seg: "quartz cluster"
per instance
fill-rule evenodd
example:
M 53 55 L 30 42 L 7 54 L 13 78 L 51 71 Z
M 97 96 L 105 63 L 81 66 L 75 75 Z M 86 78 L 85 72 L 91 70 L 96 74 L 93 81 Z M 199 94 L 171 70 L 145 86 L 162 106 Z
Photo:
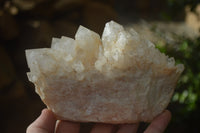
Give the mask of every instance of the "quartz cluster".
M 36 91 L 40 96 L 42 100 L 54 113 L 59 119 L 83 122 L 121 123 L 133 123 L 142 121 L 146 122 L 150 121 L 164 110 L 169 103 L 179 77 L 184 69 L 182 64 L 175 65 L 175 61 L 173 57 L 171 58 L 160 52 L 152 43 L 141 36 L 132 29 L 126 30 L 120 25 L 113 21 L 106 23 L 102 38 L 96 33 L 82 26 L 79 27 L 74 39 L 66 37 L 57 38 L 53 38 L 51 48 L 31 49 L 26 51 L 26 56 L 30 72 L 27 73 L 29 80 L 35 84 Z

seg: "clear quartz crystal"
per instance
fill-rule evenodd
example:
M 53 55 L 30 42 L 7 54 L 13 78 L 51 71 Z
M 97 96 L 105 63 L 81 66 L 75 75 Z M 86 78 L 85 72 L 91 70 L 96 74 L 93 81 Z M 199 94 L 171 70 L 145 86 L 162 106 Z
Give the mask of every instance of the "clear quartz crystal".
M 74 39 L 68 37 L 54 38 L 52 40 L 51 48 L 46 48 L 26 50 L 26 56 L 28 65 L 31 70 L 27 74 L 30 81 L 34 83 L 36 87 L 36 91 L 47 106 L 55 113 L 58 118 L 65 120 L 92 122 L 119 123 L 133 123 L 143 121 L 150 121 L 164 110 L 169 103 L 178 79 L 185 67 L 181 64 L 175 65 L 174 57 L 170 58 L 156 49 L 153 43 L 139 35 L 134 29 L 125 30 L 122 26 L 112 20 L 111 22 L 106 23 L 101 39 L 98 34 L 82 26 L 79 27 Z M 125 109 L 127 113 L 123 113 Z

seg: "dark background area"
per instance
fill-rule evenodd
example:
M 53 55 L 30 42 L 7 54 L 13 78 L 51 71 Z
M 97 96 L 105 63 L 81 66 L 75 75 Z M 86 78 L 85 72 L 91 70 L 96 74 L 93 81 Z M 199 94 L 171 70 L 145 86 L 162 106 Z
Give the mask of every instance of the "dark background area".
M 106 21 L 114 20 L 128 28 L 134 28 L 141 34 L 145 36 L 156 44 L 157 48 L 171 56 L 174 56 L 177 62 L 185 64 L 185 70 L 181 77 L 169 107 L 173 117 L 171 122 L 166 132 L 173 133 L 200 133 L 200 128 L 198 124 L 200 119 L 200 61 L 200 40 L 199 36 L 200 20 L 200 7 L 197 0 L 0 0 L 0 88 L 0 103 L 1 107 L 0 111 L 1 117 L 0 128 L 2 133 L 17 133 L 25 132 L 26 128 L 40 113 L 45 106 L 37 95 L 34 90 L 34 85 L 28 81 L 26 74 L 29 70 L 26 63 L 25 54 L 25 49 L 50 47 L 52 37 L 68 36 L 73 38 L 80 24 L 100 34 L 101 35 Z M 93 124 L 83 124 L 82 127 L 86 130 Z M 141 131 L 147 125 L 142 123 Z

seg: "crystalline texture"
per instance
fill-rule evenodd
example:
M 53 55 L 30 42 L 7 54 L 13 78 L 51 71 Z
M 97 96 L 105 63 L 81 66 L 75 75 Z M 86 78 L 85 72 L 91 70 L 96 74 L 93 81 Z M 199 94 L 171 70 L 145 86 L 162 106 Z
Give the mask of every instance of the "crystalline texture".
M 174 58 L 169 58 L 156 49 L 153 43 L 143 38 L 132 29 L 125 31 L 123 27 L 115 22 L 111 21 L 106 24 L 101 40 L 98 34 L 82 26 L 79 27 L 74 39 L 66 37 L 57 38 L 53 38 L 51 48 L 26 50 L 26 56 L 30 72 L 27 73 L 29 80 L 35 84 L 36 90 L 45 104 L 52 110 L 59 119 L 86 122 L 120 123 L 133 123 L 143 121 L 150 121 L 164 110 L 168 104 L 172 95 L 178 79 L 184 68 L 183 64 L 175 65 Z

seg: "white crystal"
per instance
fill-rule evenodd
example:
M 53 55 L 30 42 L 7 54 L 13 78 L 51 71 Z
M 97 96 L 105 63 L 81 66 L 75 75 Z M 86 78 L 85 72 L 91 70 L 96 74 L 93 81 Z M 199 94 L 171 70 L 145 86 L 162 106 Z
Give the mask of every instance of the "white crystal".
M 119 123 L 133 123 L 143 121 L 150 121 L 165 109 L 169 102 L 174 90 L 175 86 L 180 75 L 184 68 L 183 64 L 175 65 L 175 60 L 161 53 L 155 47 L 153 43 L 140 36 L 135 30 L 131 29 L 127 31 L 120 25 L 113 21 L 106 24 L 101 40 L 98 34 L 82 26 L 79 27 L 74 39 L 66 37 L 57 38 L 53 38 L 51 48 L 26 50 L 26 54 L 28 65 L 31 70 L 27 74 L 30 81 L 34 83 L 36 87 L 36 91 L 47 106 L 56 114 L 58 118 L 65 120 L 92 122 Z
M 58 50 L 58 51 L 66 53 L 68 55 L 74 56 L 74 54 L 76 54 L 75 46 L 76 48 L 75 40 L 71 38 L 67 37 L 64 37 L 64 35 L 61 39 L 55 38 L 52 39 L 51 49 Z
M 81 61 L 77 61 L 79 62 L 75 62 L 72 67 L 73 69 L 74 67 L 75 71 L 79 73 L 84 71 L 85 68 L 84 67 Z

